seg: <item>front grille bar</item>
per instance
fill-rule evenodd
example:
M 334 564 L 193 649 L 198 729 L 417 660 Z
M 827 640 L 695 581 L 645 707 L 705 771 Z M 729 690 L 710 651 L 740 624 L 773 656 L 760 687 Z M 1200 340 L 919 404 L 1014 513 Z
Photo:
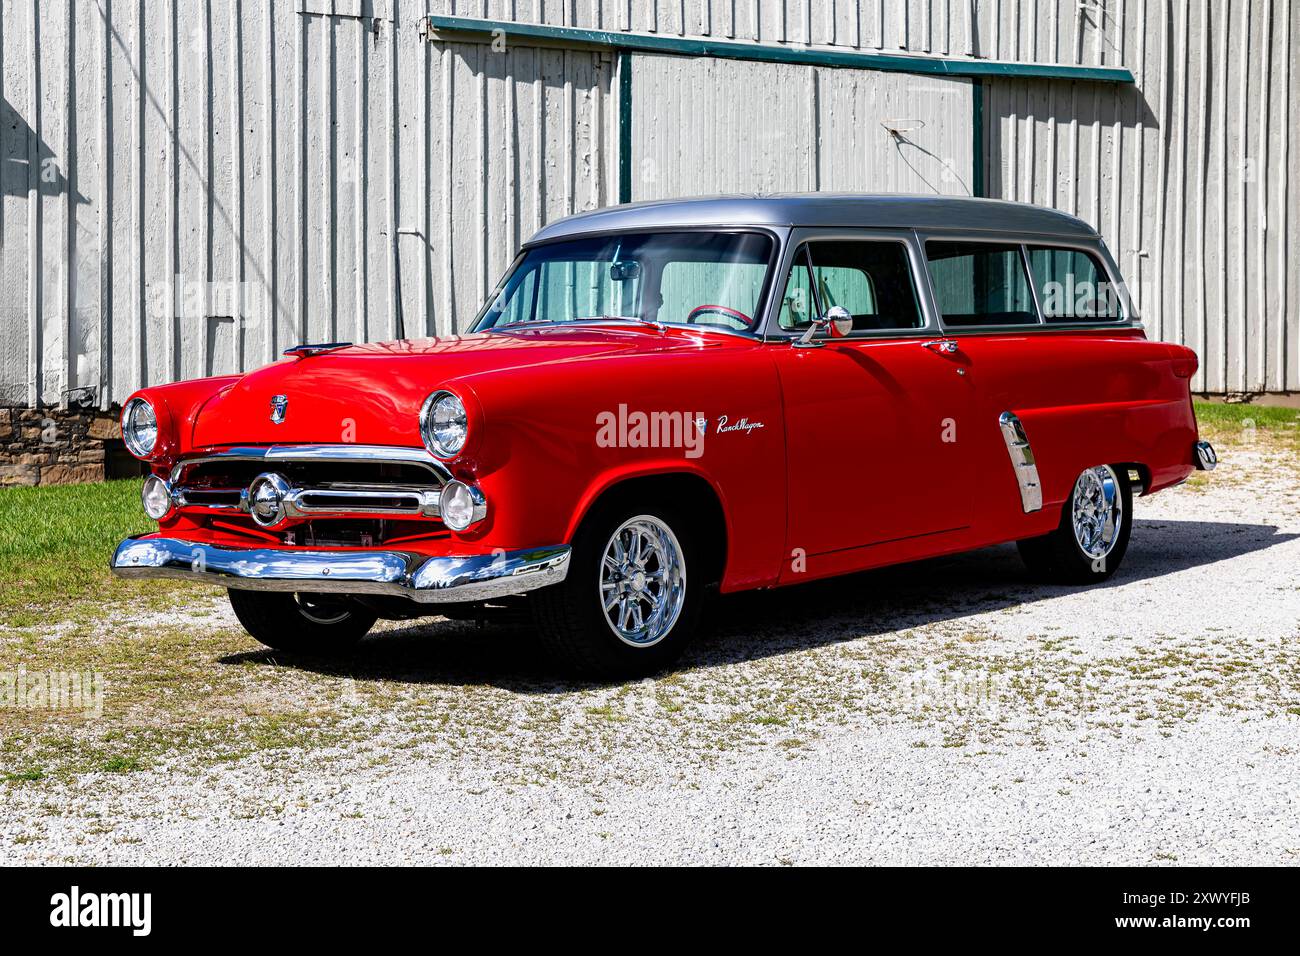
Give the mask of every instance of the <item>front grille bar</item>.
M 428 470 L 431 484 L 348 482 L 293 486 L 284 499 L 284 518 L 305 519 L 320 517 L 378 517 L 439 518 L 441 487 L 452 478 L 448 468 L 422 448 L 349 444 L 329 445 L 242 446 L 206 453 L 177 462 L 171 471 L 168 486 L 175 507 L 193 512 L 250 513 L 247 487 L 206 487 L 186 485 L 185 479 L 199 465 L 229 462 L 257 462 L 265 472 L 287 464 L 332 463 L 414 466 Z
M 313 462 L 414 465 L 426 469 L 439 488 L 453 477 L 447 467 L 424 448 L 349 444 L 334 445 L 296 445 L 238 446 L 199 455 L 178 461 L 172 470 L 169 481 L 170 485 L 177 486 L 191 468 L 204 464 L 239 461 L 265 462 L 268 470 L 273 470 L 276 464 Z
M 440 490 L 398 486 L 361 486 L 345 488 L 328 486 L 295 488 L 284 500 L 285 518 L 396 516 L 436 518 L 440 516 Z M 170 489 L 174 506 L 187 510 L 220 513 L 247 513 L 249 509 L 247 489 L 195 489 L 182 486 Z

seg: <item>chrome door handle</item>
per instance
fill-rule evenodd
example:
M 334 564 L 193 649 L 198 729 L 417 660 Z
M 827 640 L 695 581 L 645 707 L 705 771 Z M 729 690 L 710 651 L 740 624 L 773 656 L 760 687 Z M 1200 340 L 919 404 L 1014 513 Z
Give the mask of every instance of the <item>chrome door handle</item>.
M 923 343 L 923 347 L 942 353 L 954 353 L 958 351 L 958 344 L 956 340 L 950 339 L 937 339 L 927 341 Z

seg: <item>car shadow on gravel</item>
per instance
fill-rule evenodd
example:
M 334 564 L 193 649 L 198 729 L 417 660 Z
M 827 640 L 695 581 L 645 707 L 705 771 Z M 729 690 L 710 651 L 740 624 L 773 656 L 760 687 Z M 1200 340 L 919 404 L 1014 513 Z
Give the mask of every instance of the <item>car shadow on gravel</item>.
M 712 604 L 697 637 L 677 667 L 705 668 L 785 654 L 869 636 L 895 632 L 1027 604 L 1074 592 L 1079 588 L 1038 583 L 1030 577 L 1012 544 L 773 590 L 718 597 Z M 554 694 L 596 686 L 591 682 L 566 679 L 543 651 L 523 618 L 499 624 L 437 619 L 399 623 L 367 638 L 347 656 L 331 658 L 266 651 L 243 652 L 219 658 L 222 664 L 287 666 L 327 676 L 421 684 L 489 685 L 524 694 Z M 1281 532 L 1273 525 L 1177 520 L 1137 520 L 1124 565 L 1111 580 L 1088 590 L 1100 596 L 1108 589 L 1227 560 L 1284 543 L 1300 536 Z

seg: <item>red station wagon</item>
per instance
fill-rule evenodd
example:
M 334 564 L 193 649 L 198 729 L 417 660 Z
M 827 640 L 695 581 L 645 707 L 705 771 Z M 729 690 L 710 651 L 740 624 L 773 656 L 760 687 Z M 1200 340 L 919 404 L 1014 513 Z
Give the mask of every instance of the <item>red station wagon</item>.
M 816 194 L 638 203 L 581 214 L 545 227 L 527 243 L 465 336 L 383 343 L 299 345 L 277 364 L 246 374 L 145 388 L 128 399 L 121 418 L 125 444 L 152 467 L 141 497 L 158 531 L 122 541 L 111 562 L 119 576 L 196 578 L 225 586 L 238 619 L 262 643 L 284 650 L 324 652 L 350 647 L 381 617 L 465 616 L 526 602 L 540 637 L 574 669 L 604 677 L 650 673 L 672 662 L 689 639 L 708 592 L 768 588 L 1014 541 L 1032 570 L 1059 582 L 1104 581 L 1122 562 L 1132 526 L 1131 497 L 1158 492 L 1216 464 L 1213 449 L 1199 439 L 1188 385 L 1198 361 L 1189 348 L 1147 340 L 1110 253 L 1092 228 L 1072 216 L 1028 205 L 974 199 Z

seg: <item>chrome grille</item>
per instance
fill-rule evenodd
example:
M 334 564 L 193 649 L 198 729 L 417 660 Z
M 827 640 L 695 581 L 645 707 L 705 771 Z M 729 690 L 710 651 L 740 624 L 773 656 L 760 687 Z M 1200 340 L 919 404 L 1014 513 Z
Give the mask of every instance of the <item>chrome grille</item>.
M 176 507 L 191 511 L 223 513 L 248 513 L 248 487 L 259 474 L 273 473 L 283 477 L 291 490 L 285 498 L 286 521 L 322 517 L 391 516 L 413 518 L 438 518 L 440 490 L 451 477 L 445 466 L 423 449 L 401 447 L 354 445 L 283 445 L 260 447 L 237 447 L 193 456 L 175 464 L 168 484 Z

